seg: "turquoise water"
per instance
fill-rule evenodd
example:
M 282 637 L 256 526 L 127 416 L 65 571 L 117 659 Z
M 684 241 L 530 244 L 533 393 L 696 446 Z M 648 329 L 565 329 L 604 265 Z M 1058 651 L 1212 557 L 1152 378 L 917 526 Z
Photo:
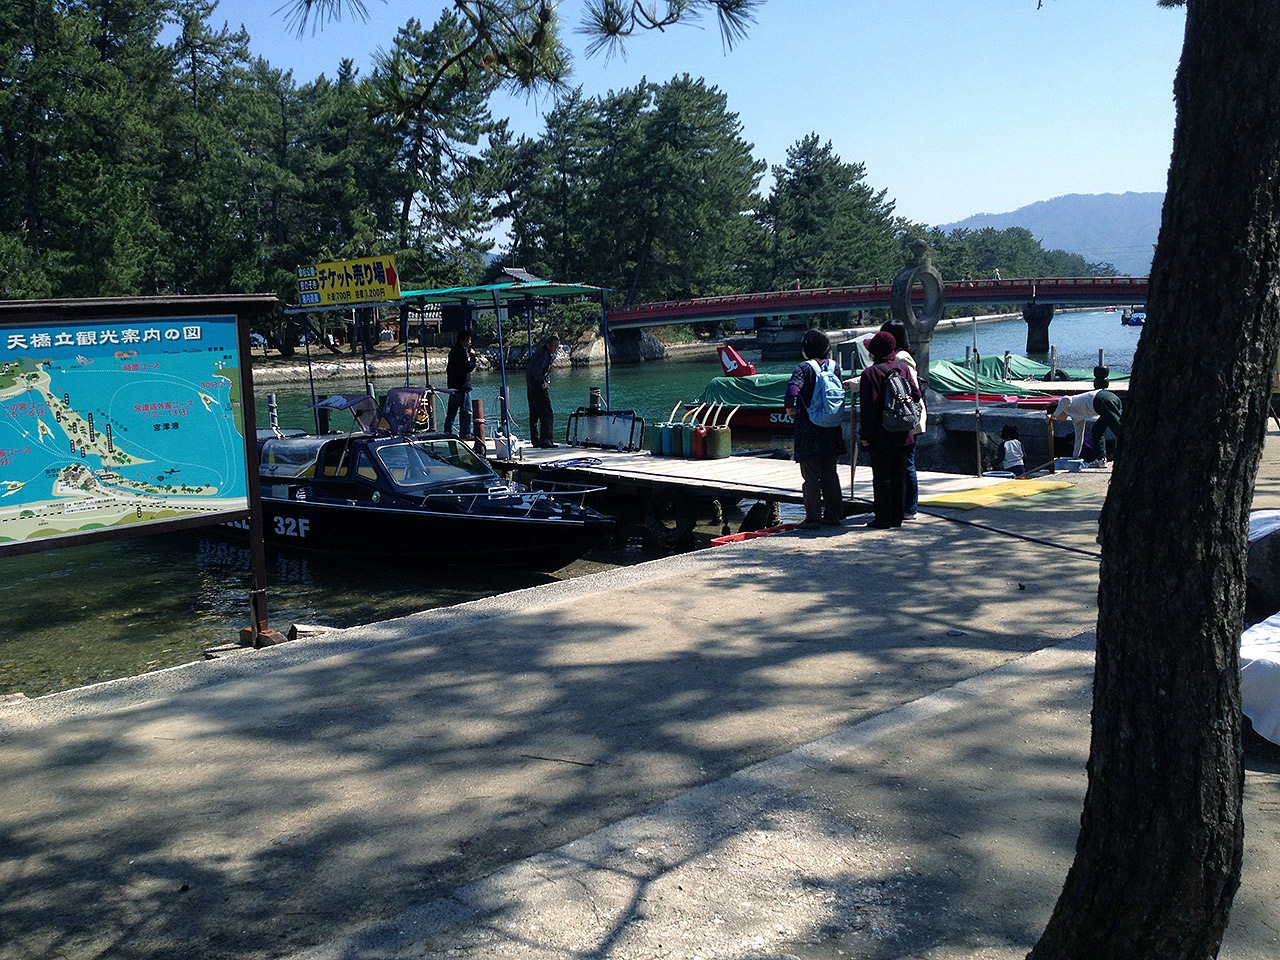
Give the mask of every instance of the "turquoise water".
M 679 402 L 695 399 L 702 391 L 708 379 L 721 374 L 720 363 L 713 357 L 699 362 L 662 362 L 611 368 L 609 375 L 610 409 L 635 411 L 649 423 L 664 421 Z M 1108 367 L 1117 372 L 1130 372 L 1138 338 L 1143 328 L 1121 326 L 1118 313 L 1090 312 L 1058 314 L 1051 323 L 1051 343 L 1058 346 L 1058 366 L 1092 368 L 1097 362 L 1099 349 L 1104 350 Z M 963 359 L 973 345 L 975 328 L 980 354 L 1026 353 L 1026 324 L 1019 318 L 936 332 L 931 347 L 931 359 Z M 563 434 L 567 416 L 580 406 L 587 406 L 591 387 L 606 388 L 604 366 L 570 368 L 557 366 L 553 371 L 552 394 L 558 433 Z M 309 386 L 303 384 L 277 388 L 281 425 L 313 429 Z M 500 419 L 501 376 L 496 372 L 480 370 L 473 377 L 473 397 L 483 401 L 488 435 L 495 435 Z M 522 370 L 511 371 L 507 379 L 515 435 L 528 436 L 527 406 Z M 324 393 L 364 393 L 364 380 L 325 383 Z M 756 364 L 758 373 L 790 373 L 798 359 Z M 374 381 L 377 393 L 404 383 L 403 374 Z M 267 403 L 260 397 L 257 409 L 259 426 L 267 426 Z M 348 421 L 335 416 L 333 426 L 346 428 Z
M 248 620 L 249 558 L 245 547 L 198 533 L 156 535 L 5 559 L 0 586 L 0 616 L 7 627 L 0 641 L 0 694 L 20 691 L 35 695 L 199 659 L 205 647 L 231 642 Z M 268 599 L 272 625 L 282 627 L 294 622 L 347 626 L 469 600 L 646 559 L 637 541 L 608 548 L 553 576 L 517 572 L 437 569 L 412 571 L 326 556 L 268 554 Z M 634 409 L 649 422 L 664 420 L 678 401 L 693 399 L 720 369 L 715 359 L 692 363 L 656 363 L 611 370 L 612 408 Z M 1093 366 L 1101 347 L 1114 370 L 1128 370 L 1141 328 L 1121 327 L 1117 313 L 1060 314 L 1050 327 L 1062 366 Z M 603 368 L 555 369 L 552 390 L 560 432 L 571 410 L 587 403 L 591 386 L 605 387 Z M 1017 320 L 977 326 L 978 344 L 982 353 L 1025 352 L 1025 324 Z M 278 390 L 283 426 L 311 426 L 310 391 L 305 384 Z M 974 333 L 968 328 L 936 334 L 932 349 L 934 358 L 961 358 Z M 497 418 L 500 377 L 489 372 L 476 376 L 476 395 L 484 401 L 492 434 Z M 526 410 L 521 370 L 511 380 L 512 413 L 518 435 L 527 435 Z M 363 381 L 326 386 L 326 392 L 364 392 Z M 757 365 L 761 372 L 788 372 L 794 361 Z M 267 424 L 265 390 L 256 398 L 259 423 Z M 379 393 L 404 381 L 400 376 L 374 382 Z
M 1104 351 L 1107 366 L 1117 372 L 1130 372 L 1137 343 L 1144 328 L 1125 326 L 1120 323 L 1120 314 L 1097 311 L 1057 314 L 1050 324 L 1050 344 L 1057 347 L 1058 366 L 1091 368 L 1097 363 L 1099 349 Z M 936 332 L 931 347 L 931 359 L 963 359 L 966 346 L 972 348 L 976 328 L 979 354 L 988 355 L 1002 355 L 1005 351 L 1026 355 L 1026 325 L 1021 319 L 1017 319 Z

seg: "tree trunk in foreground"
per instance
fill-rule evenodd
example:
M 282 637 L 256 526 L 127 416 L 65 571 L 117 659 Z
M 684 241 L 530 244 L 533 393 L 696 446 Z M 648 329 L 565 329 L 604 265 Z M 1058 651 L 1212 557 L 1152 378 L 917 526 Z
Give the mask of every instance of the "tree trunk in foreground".
M 1243 848 L 1239 636 L 1243 625 L 1247 518 L 1266 422 L 1270 380 L 1277 358 L 1280 153 L 1280 4 L 1277 0 L 1189 1 L 1183 54 L 1175 85 L 1178 121 L 1147 313 L 1123 419 L 1125 435 L 1101 521 L 1103 547 L 1089 783 L 1075 859 L 1049 925 L 1029 957 L 1033 960 L 1169 960 L 1216 957 L 1239 880 Z

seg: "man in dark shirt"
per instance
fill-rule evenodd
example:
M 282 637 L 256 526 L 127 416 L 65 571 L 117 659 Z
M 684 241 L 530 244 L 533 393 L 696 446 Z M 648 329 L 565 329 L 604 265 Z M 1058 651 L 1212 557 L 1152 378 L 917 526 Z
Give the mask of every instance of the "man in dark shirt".
M 551 367 L 560 346 L 559 336 L 553 334 L 530 358 L 526 367 L 526 382 L 530 419 L 530 439 L 533 447 L 550 448 L 557 446 L 552 440 L 554 428 L 554 417 L 549 392 Z
M 472 388 L 471 375 L 476 366 L 476 355 L 471 346 L 471 334 L 467 331 L 460 331 L 449 353 L 446 370 L 446 386 L 453 391 L 449 396 L 444 432 L 450 432 L 456 414 L 459 419 L 459 436 L 466 437 L 471 435 L 472 422 L 470 392 Z

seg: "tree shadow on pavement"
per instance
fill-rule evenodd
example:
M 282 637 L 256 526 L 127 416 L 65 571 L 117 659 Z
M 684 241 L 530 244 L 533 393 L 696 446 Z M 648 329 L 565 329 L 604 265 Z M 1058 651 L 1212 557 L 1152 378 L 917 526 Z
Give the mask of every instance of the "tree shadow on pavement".
M 696 555 L 447 611 L 435 611 L 354 631 L 346 647 L 258 653 L 254 671 L 194 665 L 177 679 L 160 677 L 119 705 L 88 695 L 64 718 L 54 702 L 35 701 L 0 731 L 0 834 L 7 839 L 0 868 L 0 957 L 271 957 L 347 935 L 664 801 L 1093 627 L 1097 563 L 1062 551 L 927 519 L 893 534 L 857 530 L 755 541 L 751 548 Z M 1073 764 L 1049 750 L 1042 762 Z

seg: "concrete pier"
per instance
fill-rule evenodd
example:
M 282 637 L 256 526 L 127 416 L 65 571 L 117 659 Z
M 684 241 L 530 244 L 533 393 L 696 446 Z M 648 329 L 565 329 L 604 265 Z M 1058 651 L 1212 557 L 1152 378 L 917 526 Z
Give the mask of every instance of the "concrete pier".
M 1097 582 L 1096 531 L 1108 473 L 1073 474 L 1074 487 L 969 512 L 937 509 L 895 532 L 853 527 L 768 537 L 0 708 L 0 958 L 471 958 L 804 958 L 1021 958 L 1046 922 L 1072 856 L 1084 791 Z M 1274 904 L 1280 899 L 1280 749 L 1252 742 L 1247 752 L 1245 873 L 1221 957 L 1260 960 L 1280 953 Z M 1280 434 L 1271 435 L 1256 506 L 1280 506 Z

